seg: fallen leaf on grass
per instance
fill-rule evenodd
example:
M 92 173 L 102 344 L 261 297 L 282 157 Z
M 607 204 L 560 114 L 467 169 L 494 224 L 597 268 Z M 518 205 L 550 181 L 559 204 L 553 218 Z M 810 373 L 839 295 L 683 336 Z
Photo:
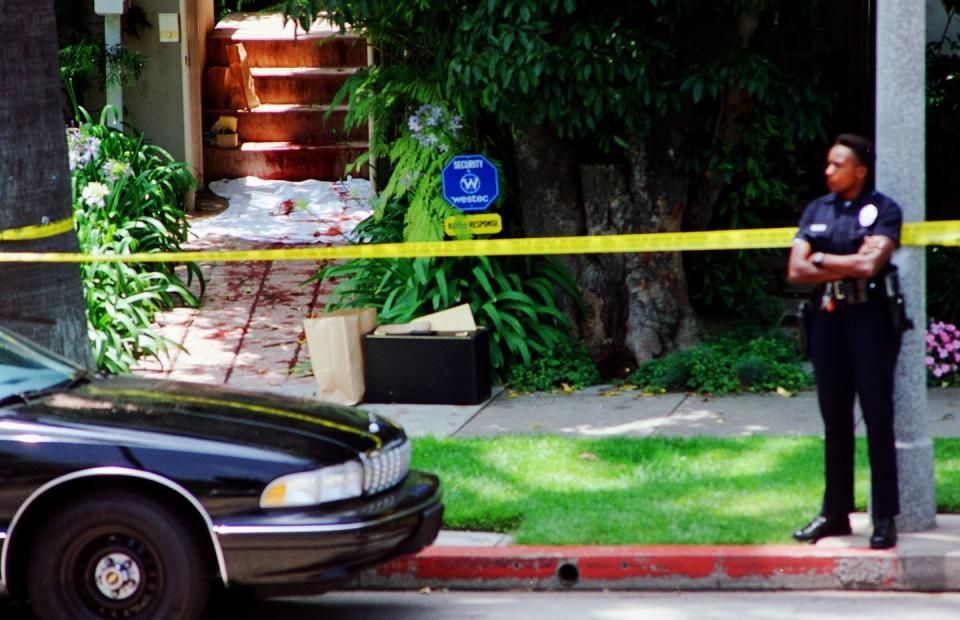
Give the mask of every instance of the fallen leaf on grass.
M 583 460 L 592 461 L 596 461 L 600 459 L 595 453 L 589 452 L 583 452 L 579 454 L 579 458 Z

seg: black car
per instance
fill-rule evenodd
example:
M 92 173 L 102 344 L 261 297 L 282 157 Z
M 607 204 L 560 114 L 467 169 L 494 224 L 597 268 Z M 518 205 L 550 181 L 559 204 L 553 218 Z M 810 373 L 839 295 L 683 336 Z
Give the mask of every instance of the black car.
M 194 384 L 129 377 L 98 377 L 0 327 L 0 587 L 14 599 L 29 599 L 39 618 L 197 618 L 203 614 L 212 586 L 250 590 L 270 595 L 324 590 L 347 580 L 359 570 L 430 545 L 438 533 L 443 509 L 438 478 L 409 468 L 411 448 L 403 429 L 388 420 L 359 410 L 327 404 Z

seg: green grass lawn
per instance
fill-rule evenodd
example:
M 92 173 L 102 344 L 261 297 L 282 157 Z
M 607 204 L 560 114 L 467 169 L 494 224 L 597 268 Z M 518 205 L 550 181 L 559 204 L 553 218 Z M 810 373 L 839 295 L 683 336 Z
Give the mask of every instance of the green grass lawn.
M 581 439 L 541 435 L 467 439 L 418 438 L 414 443 L 414 467 L 438 473 L 444 484 L 446 511 L 444 521 L 445 528 L 507 532 L 522 544 L 744 544 L 793 542 L 789 534 L 818 513 L 822 494 L 822 440 L 812 437 L 692 438 L 629 438 Z M 938 512 L 960 512 L 960 438 L 935 440 Z M 865 442 L 858 442 L 857 509 L 864 511 L 869 478 Z

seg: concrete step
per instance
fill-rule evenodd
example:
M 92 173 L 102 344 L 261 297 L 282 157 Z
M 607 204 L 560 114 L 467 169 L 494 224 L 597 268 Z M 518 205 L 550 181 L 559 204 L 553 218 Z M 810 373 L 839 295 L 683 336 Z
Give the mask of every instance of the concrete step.
M 262 104 L 288 104 L 317 105 L 328 104 L 346 80 L 356 70 L 349 68 L 252 68 L 251 71 L 257 96 Z M 223 69 L 218 66 L 208 66 L 206 70 L 203 97 L 204 107 L 212 109 L 230 108 L 236 104 L 236 82 L 224 78 Z
M 346 167 L 369 148 L 366 142 L 351 142 L 339 144 L 301 144 L 286 142 L 246 142 L 235 148 L 204 147 L 204 175 L 207 182 L 223 178 L 237 178 L 245 176 L 255 176 L 265 179 L 278 179 L 296 181 L 311 179 L 332 180 L 344 178 Z M 358 172 L 350 172 L 351 176 L 369 179 L 369 169 L 365 166 Z
M 255 68 L 330 66 L 362 67 L 367 65 L 366 43 L 362 38 L 354 36 L 337 36 L 319 40 L 315 38 L 301 38 L 294 40 L 239 40 L 235 38 L 218 37 L 215 30 L 208 39 L 208 64 L 228 66 L 229 62 L 225 46 L 242 42 L 247 53 L 250 66 Z
M 355 69 L 338 67 L 334 68 L 318 67 L 316 68 L 255 68 L 251 69 L 257 94 L 262 103 L 285 104 L 304 104 L 327 103 L 331 101 L 336 93 Z
M 204 110 L 204 127 L 209 129 L 219 116 L 235 116 L 238 120 L 238 133 L 240 142 L 255 142 L 334 143 L 345 140 L 364 143 L 368 138 L 368 128 L 366 124 L 351 130 L 348 134 L 344 129 L 344 121 L 347 110 L 346 106 L 337 106 L 329 117 L 326 116 L 331 106 L 305 104 L 265 104 L 248 111 L 223 108 L 208 108 Z
M 367 65 L 367 47 L 363 38 L 349 32 L 342 33 L 334 26 L 322 20 L 316 21 L 308 33 L 291 23 L 283 24 L 282 15 L 266 15 L 246 13 L 227 15 L 207 37 L 207 65 L 230 65 L 226 53 L 226 45 L 243 43 L 251 67 L 306 67 L 329 66 L 360 67 Z

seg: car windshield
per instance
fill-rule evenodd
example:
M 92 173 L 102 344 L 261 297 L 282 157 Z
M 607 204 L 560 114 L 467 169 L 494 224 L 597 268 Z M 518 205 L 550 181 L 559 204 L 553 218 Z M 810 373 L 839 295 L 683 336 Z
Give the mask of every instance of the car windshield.
M 13 397 L 23 397 L 67 382 L 71 382 L 86 374 L 85 370 L 51 352 L 47 351 L 26 339 L 0 327 L 0 402 Z

